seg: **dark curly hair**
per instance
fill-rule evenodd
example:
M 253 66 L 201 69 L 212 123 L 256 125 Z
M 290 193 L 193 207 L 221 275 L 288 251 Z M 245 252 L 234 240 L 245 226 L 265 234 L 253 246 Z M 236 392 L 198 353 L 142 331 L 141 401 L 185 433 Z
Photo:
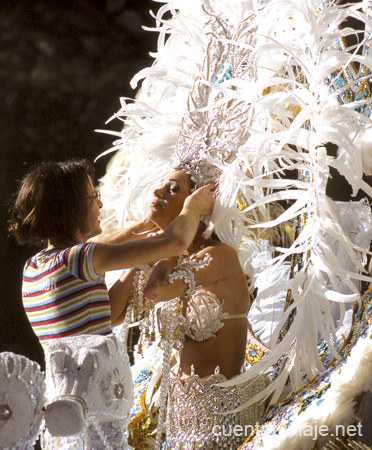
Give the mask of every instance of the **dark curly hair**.
M 87 213 L 87 198 L 88 174 L 94 181 L 94 169 L 92 164 L 86 160 L 71 160 L 63 162 L 46 162 L 32 169 L 21 182 L 15 201 L 11 210 L 11 218 L 9 222 L 9 231 L 15 235 L 18 243 L 23 244 L 46 245 L 49 240 L 60 243 L 69 244 L 75 244 L 76 235 L 83 223 Z

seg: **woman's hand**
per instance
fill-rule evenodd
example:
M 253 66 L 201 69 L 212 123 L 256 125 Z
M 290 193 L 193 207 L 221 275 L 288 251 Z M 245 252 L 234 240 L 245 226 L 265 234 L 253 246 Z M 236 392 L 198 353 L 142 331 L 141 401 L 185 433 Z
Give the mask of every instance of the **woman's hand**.
M 147 237 L 155 235 L 162 231 L 150 218 L 150 213 L 148 213 L 138 224 L 139 230 L 142 230 L 137 233 L 137 234 L 141 234 L 141 237 Z
M 200 216 L 206 215 L 212 213 L 215 202 L 216 191 L 215 191 L 217 186 L 216 183 L 211 183 L 207 185 L 198 189 L 185 199 L 185 204 L 189 208 L 195 208 L 199 210 Z
M 136 223 L 129 226 L 123 230 L 113 235 L 105 236 L 98 236 L 91 240 L 93 242 L 99 242 L 105 244 L 120 244 L 128 242 L 142 238 L 148 237 L 149 233 L 156 233 L 160 230 L 155 223 L 151 221 L 148 213 L 142 220 Z

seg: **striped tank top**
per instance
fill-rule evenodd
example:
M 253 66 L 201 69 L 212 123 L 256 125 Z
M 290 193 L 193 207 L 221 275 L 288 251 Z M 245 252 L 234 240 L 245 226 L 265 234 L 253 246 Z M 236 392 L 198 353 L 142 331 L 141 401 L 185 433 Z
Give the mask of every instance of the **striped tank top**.
M 51 339 L 82 334 L 99 334 L 103 335 L 111 333 L 110 309 L 108 293 L 105 281 L 104 274 L 96 274 L 93 267 L 92 258 L 95 243 L 84 243 L 62 250 L 58 249 L 44 250 L 29 259 L 24 267 L 22 293 L 24 308 L 33 329 L 41 343 Z

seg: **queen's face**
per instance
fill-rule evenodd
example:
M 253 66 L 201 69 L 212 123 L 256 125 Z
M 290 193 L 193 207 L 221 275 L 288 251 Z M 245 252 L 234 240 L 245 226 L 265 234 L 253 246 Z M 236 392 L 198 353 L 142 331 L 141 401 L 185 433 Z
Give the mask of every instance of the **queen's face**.
M 154 191 L 154 198 L 150 206 L 150 218 L 160 229 L 165 229 L 170 223 L 181 211 L 186 197 L 190 195 L 191 184 L 190 177 L 185 171 L 174 171 L 164 178 L 160 187 Z

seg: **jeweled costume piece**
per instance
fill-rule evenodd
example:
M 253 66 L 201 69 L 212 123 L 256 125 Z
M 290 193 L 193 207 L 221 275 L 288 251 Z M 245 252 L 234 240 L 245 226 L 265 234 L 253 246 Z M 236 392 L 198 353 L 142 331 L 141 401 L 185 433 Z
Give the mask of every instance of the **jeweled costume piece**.
M 47 388 L 45 410 L 45 442 L 48 450 L 83 450 L 87 449 L 106 450 L 127 450 L 131 449 L 127 441 L 127 427 L 129 412 L 132 404 L 133 394 L 132 378 L 127 354 L 124 345 L 113 335 L 104 336 L 98 335 L 82 335 L 50 340 L 45 343 L 46 367 L 46 382 Z
M 240 413 L 230 413 L 241 405 L 240 391 L 235 387 L 219 387 L 219 383 L 227 381 L 226 377 L 219 373 L 218 366 L 214 374 L 210 375 L 207 380 L 201 380 L 197 374 L 193 373 L 187 378 L 171 377 L 168 388 L 168 395 L 166 427 L 167 432 L 166 443 L 168 449 L 185 450 L 193 450 L 226 449 L 235 448 L 243 442 L 241 435 L 234 434 L 233 430 L 242 423 Z M 215 294 L 195 285 L 194 275 L 193 271 L 202 269 L 211 263 L 211 254 L 207 253 L 202 261 L 198 261 L 193 258 L 177 266 L 168 278 L 170 282 L 180 278 L 189 286 L 184 297 L 189 297 L 184 324 L 179 330 L 182 340 L 184 335 L 193 340 L 200 342 L 214 337 L 224 325 L 223 321 L 230 319 L 245 318 L 245 315 L 231 315 L 227 312 L 223 312 L 223 303 Z M 257 414 L 256 421 L 261 417 Z
M 184 450 L 209 450 L 237 448 L 243 442 L 242 437 L 235 436 L 230 431 L 240 424 L 240 413 L 226 414 L 240 405 L 240 395 L 237 388 L 222 388 L 217 384 L 228 380 L 217 371 L 205 381 L 201 380 L 198 375 L 192 375 L 185 379 L 181 379 L 177 377 L 171 378 L 169 388 L 166 427 L 167 431 L 167 449 Z
M 45 388 L 44 375 L 37 363 L 24 356 L 10 352 L 2 352 L 0 355 L 0 447 L 4 450 L 29 450 L 33 449 L 36 442 L 43 427 L 43 407 L 45 403 Z

